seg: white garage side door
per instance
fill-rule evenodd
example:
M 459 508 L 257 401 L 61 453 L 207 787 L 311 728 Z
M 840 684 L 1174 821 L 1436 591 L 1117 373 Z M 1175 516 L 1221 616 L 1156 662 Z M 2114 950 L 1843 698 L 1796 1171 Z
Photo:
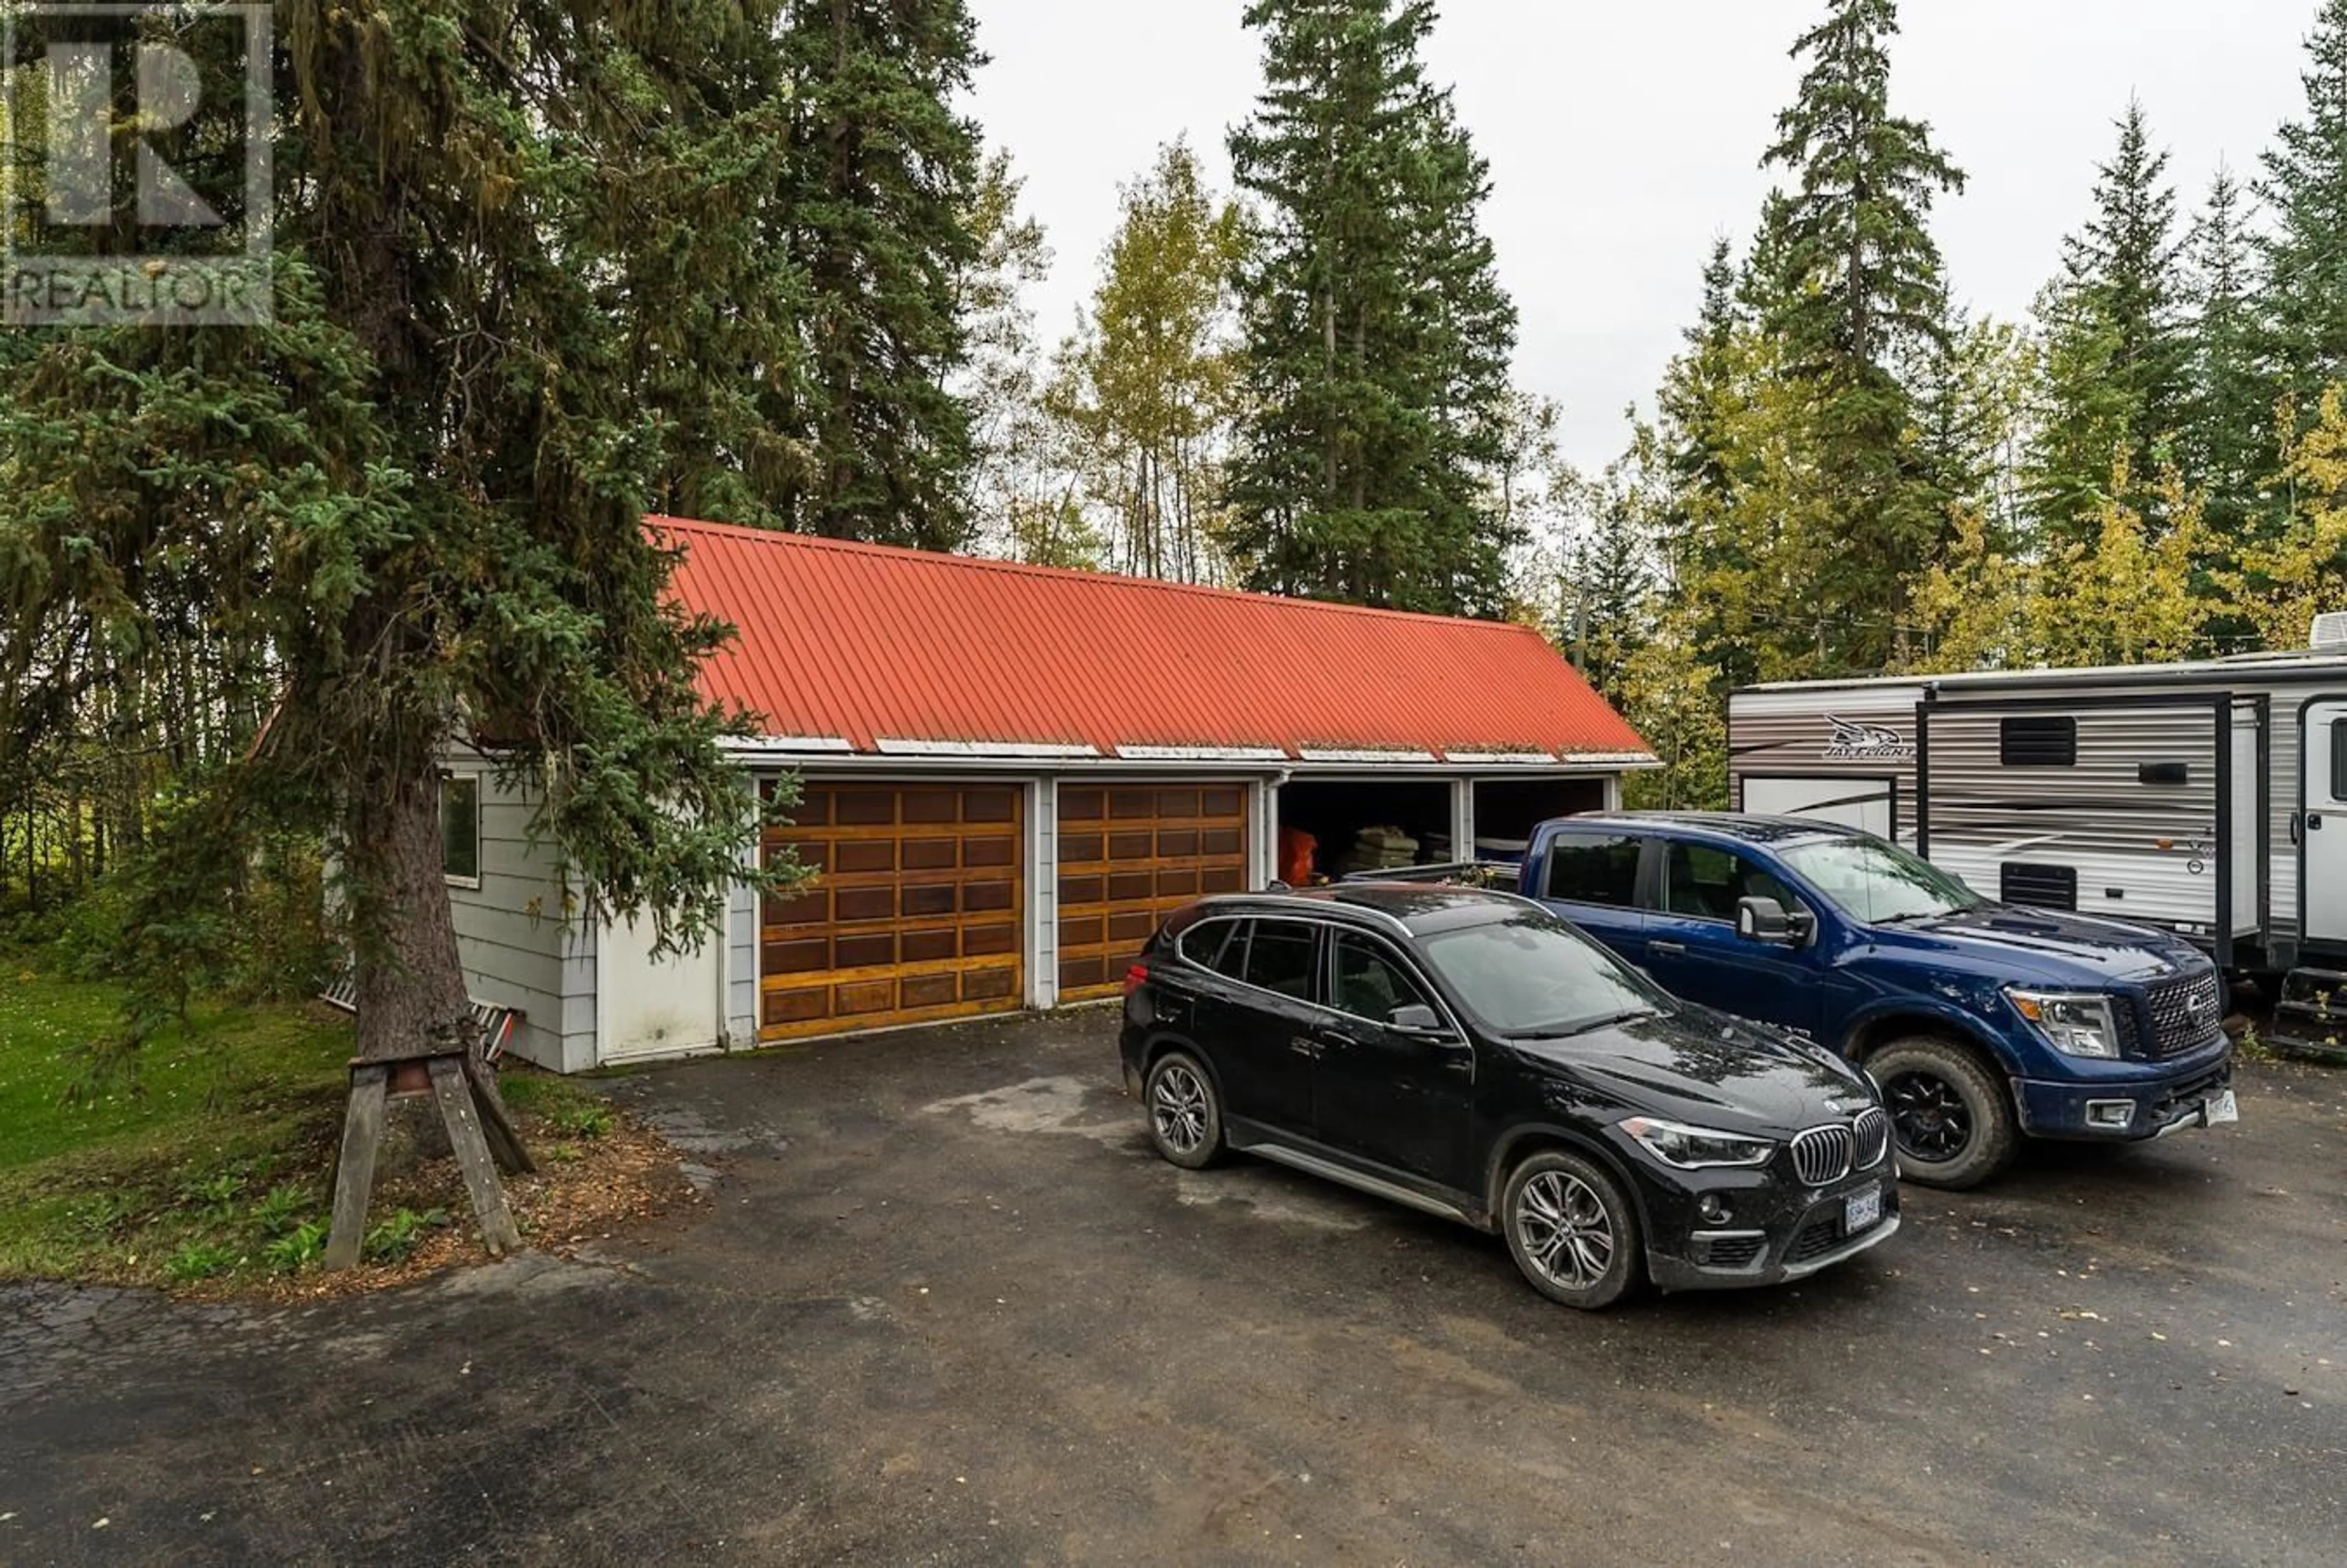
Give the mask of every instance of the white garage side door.
M 1888 781 L 1841 778 L 1747 777 L 1743 780 L 1743 810 L 1747 814 L 1799 816 L 1856 828 L 1887 838 L 1892 836 L 1892 784 Z
M 714 1048 L 720 1032 L 718 985 L 719 941 L 706 938 L 696 951 L 652 958 L 651 923 L 627 919 L 610 924 L 600 932 L 597 951 L 600 1058 L 603 1061 L 670 1055 Z

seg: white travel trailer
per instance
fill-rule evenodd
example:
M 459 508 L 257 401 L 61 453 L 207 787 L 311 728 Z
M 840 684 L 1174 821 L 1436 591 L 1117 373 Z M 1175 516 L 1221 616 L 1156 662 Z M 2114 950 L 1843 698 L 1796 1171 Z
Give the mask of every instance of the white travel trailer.
M 2321 617 L 2310 650 L 2199 662 L 1772 684 L 1736 692 L 1729 701 L 1730 795 L 1737 809 L 1844 823 L 1899 840 L 1992 898 L 2156 925 L 2196 939 L 2231 971 L 2298 973 L 2282 995 L 2326 1008 L 2334 989 L 2347 1006 L 2347 615 Z

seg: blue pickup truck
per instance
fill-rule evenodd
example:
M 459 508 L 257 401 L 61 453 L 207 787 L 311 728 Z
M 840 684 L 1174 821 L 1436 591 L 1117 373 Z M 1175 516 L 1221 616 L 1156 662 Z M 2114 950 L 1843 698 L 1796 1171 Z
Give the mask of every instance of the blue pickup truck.
M 1559 912 L 1685 999 L 1784 1028 L 1862 1063 L 1883 1089 L 1905 1177 L 1957 1189 L 1983 1183 L 2009 1164 L 2022 1137 L 2108 1141 L 2141 1140 L 2236 1120 L 2221 980 L 2210 958 L 2180 939 L 2151 930 L 2062 912 L 1996 904 L 1899 846 L 1855 830 L 1800 819 L 1703 813 L 1616 813 L 1553 819 L 1536 829 L 1521 867 L 1519 891 Z

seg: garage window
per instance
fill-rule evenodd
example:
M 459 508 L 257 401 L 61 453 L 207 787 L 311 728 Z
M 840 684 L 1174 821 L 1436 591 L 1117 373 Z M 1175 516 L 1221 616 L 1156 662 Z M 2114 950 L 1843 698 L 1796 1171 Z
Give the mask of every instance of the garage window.
M 441 776 L 439 811 L 442 837 L 444 877 L 452 884 L 471 888 L 480 887 L 480 776 L 474 774 L 445 774 Z

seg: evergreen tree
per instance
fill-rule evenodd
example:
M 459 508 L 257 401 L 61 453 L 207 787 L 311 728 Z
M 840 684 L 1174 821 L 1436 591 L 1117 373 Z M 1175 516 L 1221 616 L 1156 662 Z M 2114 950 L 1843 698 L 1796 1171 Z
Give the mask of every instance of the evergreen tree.
M 1808 61 L 1794 104 L 1778 117 L 1778 138 L 1762 161 L 1791 175 L 1793 189 L 1771 193 L 1757 252 L 1766 261 L 1761 292 L 1767 327 L 1778 340 L 1786 373 L 1804 388 L 1830 545 L 1810 549 L 1818 569 L 1803 602 L 1816 617 L 1816 673 L 1882 669 L 1890 659 L 1907 574 L 1941 538 L 1946 520 L 1909 436 L 1913 405 L 1899 370 L 1945 342 L 1947 312 L 1941 256 L 1927 224 L 1934 198 L 1963 187 L 1963 174 L 1933 146 L 1926 125 L 1891 113 L 1888 41 L 1897 31 L 1895 0 L 1830 0 L 1827 17 L 1795 42 L 1793 56 Z
M 360 1051 L 380 1058 L 470 1038 L 472 1028 L 442 870 L 437 771 L 453 737 L 490 746 L 502 773 L 539 788 L 538 828 L 584 907 L 648 911 L 661 938 L 712 930 L 756 833 L 756 809 L 718 743 L 736 723 L 696 694 L 695 665 L 723 637 L 668 600 L 672 556 L 645 537 L 642 513 L 658 483 L 706 487 L 767 440 L 753 406 L 727 394 L 736 366 L 762 355 L 778 384 L 795 375 L 795 297 L 742 286 L 772 273 L 767 210 L 730 196 L 735 177 L 782 155 L 771 108 L 774 16 L 735 0 L 477 7 L 459 28 L 433 7 L 384 3 L 319 11 L 281 36 L 282 89 L 272 126 L 277 275 L 274 320 L 236 332 L 126 324 L 1 333 L 0 656 L 36 731 L 87 695 L 93 665 L 45 649 L 133 651 L 162 671 L 233 649 L 250 682 L 216 699 L 177 686 L 171 704 L 222 732 L 155 826 L 130 917 L 146 1022 L 184 979 L 262 837 L 333 835 L 355 962 Z M 695 338 L 722 317 L 729 360 L 705 365 Z M 158 746 L 173 726 L 142 709 L 135 743 Z
M 949 388 L 969 351 L 957 304 L 962 279 L 981 259 L 971 224 L 981 172 L 978 128 L 953 107 L 982 62 L 966 0 L 790 0 L 780 36 L 792 89 L 790 145 L 781 176 L 792 207 L 784 247 L 807 282 L 805 335 L 812 360 L 785 423 L 814 452 L 814 469 L 784 492 L 780 511 L 797 530 L 942 550 L 963 547 L 974 534 L 966 504 L 973 449 L 969 409 Z
M 1485 476 L 1496 463 L 1516 313 L 1495 281 L 1491 245 L 1477 226 L 1488 173 L 1456 121 L 1448 93 L 1429 84 L 1419 54 L 1435 17 L 1430 0 L 1254 0 L 1245 20 L 1263 36 L 1265 83 L 1255 115 L 1230 138 L 1236 181 L 1256 200 L 1249 259 L 1238 274 L 1247 343 L 1245 418 L 1232 476 L 1233 545 L 1250 587 L 1434 611 L 1495 612 L 1503 600 L 1507 528 L 1491 512 Z
M 1676 582 L 1740 581 L 1755 569 L 1755 539 L 1719 520 L 1732 516 L 1764 460 L 1743 442 L 1755 430 L 1748 417 L 1760 391 L 1756 383 L 1755 327 L 1742 291 L 1751 273 L 1739 277 L 1732 262 L 1730 243 L 1725 236 L 1716 239 L 1703 272 L 1702 300 L 1696 323 L 1685 333 L 1681 352 L 1667 364 L 1657 396 L 1658 423 L 1651 433 L 1642 427 L 1617 469 L 1633 463 L 1642 446 L 1655 446 L 1668 490 L 1657 538 Z M 1758 678 L 1757 651 L 1727 630 L 1728 597 L 1688 605 L 1683 631 L 1719 669 L 1722 692 Z
M 2104 487 L 2118 464 L 2136 478 L 2137 492 L 2120 499 L 2132 507 L 2157 509 L 2158 471 L 2175 460 L 2175 441 L 2186 417 L 2189 341 L 2183 318 L 2180 242 L 2175 232 L 2175 191 L 2166 179 L 2168 153 L 2153 148 L 2141 103 L 2129 100 L 2112 159 L 2098 166 L 2092 215 L 2080 231 L 2065 240 L 2064 271 L 2041 301 L 2049 375 L 2035 479 L 2041 521 L 2057 537 L 2070 541 L 2094 536 Z
M 2015 324 L 1990 319 L 1973 320 L 1960 311 L 1951 317 L 1947 350 L 1932 349 L 1913 374 L 1918 443 L 1931 484 L 1945 507 L 1972 517 L 2000 548 L 2017 542 L 2025 531 L 2020 503 L 2024 443 L 2037 387 L 2039 355 L 2028 333 Z
M 1585 679 L 1618 707 L 1627 699 L 1625 680 L 1630 660 L 1644 645 L 1655 611 L 1655 596 L 1661 586 L 1655 569 L 1655 541 L 1669 505 L 1671 487 L 1653 426 L 1640 425 L 1628 450 L 1592 480 L 1568 471 L 1559 475 L 1556 503 L 1564 518 L 1567 534 L 1556 557 L 1558 579 L 1551 635 Z
M 2106 487 L 2115 470 L 2134 473 L 2129 437 L 2137 409 L 2116 367 L 2120 347 L 2118 333 L 2097 296 L 2055 282 L 2042 288 L 2034 307 L 2040 341 L 2041 376 L 2035 393 L 2025 483 L 2034 526 L 2057 543 L 2078 543 L 2095 537 L 2098 507 L 2112 498 Z
M 1732 454 L 1725 448 L 1718 431 L 1721 364 L 1745 313 L 1737 298 L 1738 278 L 1727 236 L 1717 236 L 1702 273 L 1702 295 L 1697 322 L 1684 333 L 1684 348 L 1666 370 L 1657 398 L 1658 411 L 1669 442 L 1668 464 L 1677 485 L 1725 497 L 1733 486 Z
M 2274 459 L 2273 392 L 2260 363 L 2250 241 L 2239 208 L 2242 190 L 2229 171 L 2220 169 L 2188 240 L 2187 292 L 2190 321 L 2187 392 L 2178 447 L 2178 461 L 2188 481 L 2204 493 L 2207 522 L 2221 545 L 2264 536 L 2273 528 L 2277 509 L 2264 499 Z
M 2322 0 L 2301 79 L 2306 92 L 2306 116 L 2280 126 L 2275 144 L 2262 155 L 2263 172 L 2254 187 L 2271 221 L 2253 241 L 2262 267 L 2264 334 L 2279 394 L 2293 396 L 2304 417 L 2311 417 L 2326 384 L 2347 379 L 2347 0 Z

